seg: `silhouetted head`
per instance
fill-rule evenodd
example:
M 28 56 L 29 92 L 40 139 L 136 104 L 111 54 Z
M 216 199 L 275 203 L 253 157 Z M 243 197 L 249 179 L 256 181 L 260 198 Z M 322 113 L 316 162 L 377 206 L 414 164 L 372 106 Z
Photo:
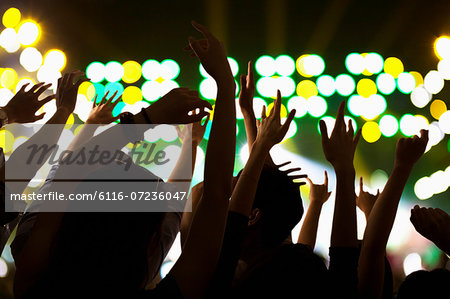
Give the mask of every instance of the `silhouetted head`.
M 401 285 L 398 292 L 397 299 L 412 299 L 416 298 L 420 299 L 427 298 L 448 298 L 449 293 L 450 277 L 450 271 L 445 269 L 436 269 L 429 272 L 424 270 L 416 271 L 407 276 Z

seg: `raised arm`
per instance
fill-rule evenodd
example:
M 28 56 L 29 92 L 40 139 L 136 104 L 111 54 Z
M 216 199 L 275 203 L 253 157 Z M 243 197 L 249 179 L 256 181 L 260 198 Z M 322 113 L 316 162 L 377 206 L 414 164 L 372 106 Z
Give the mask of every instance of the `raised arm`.
M 378 193 L 374 195 L 366 191 L 364 191 L 363 177 L 360 177 L 360 192 L 358 196 L 356 198 L 356 203 L 359 209 L 364 213 L 367 222 L 372 209 L 380 193 L 378 188 L 377 192 Z
M 359 260 L 358 275 L 359 280 L 358 289 L 359 296 L 362 298 L 380 298 L 381 294 L 384 275 L 384 257 L 386 245 L 394 222 L 399 202 L 404 188 L 414 165 L 424 153 L 428 140 L 428 131 L 422 130 L 420 139 L 417 135 L 412 138 L 401 138 L 397 143 L 394 166 L 392 173 L 383 191 L 379 196 L 374 205 L 370 214 L 366 227 Z
M 314 184 L 311 179 L 307 178 L 310 186 L 309 199 L 310 202 L 308 208 L 304 221 L 299 234 L 298 243 L 309 245 L 313 250 L 315 246 L 318 226 L 321 211 L 323 204 L 327 201 L 331 194 L 331 192 L 328 192 L 328 178 L 327 171 L 324 171 L 325 179 L 323 184 Z
M 199 59 L 205 69 L 216 81 L 218 88 L 214 116 L 205 158 L 204 187 L 203 196 L 195 213 L 187 239 L 184 245 L 183 252 L 170 274 L 175 278 L 184 297 L 189 298 L 199 298 L 204 293 L 214 271 L 220 253 L 228 208 L 228 201 L 231 194 L 231 188 L 235 154 L 236 133 L 235 98 L 234 100 L 235 83 L 227 59 L 223 45 L 203 26 L 193 22 L 193 26 L 202 33 L 205 39 L 201 41 L 190 37 L 189 42 L 193 52 Z
M 248 70 L 247 75 L 242 74 L 240 78 L 240 87 L 239 102 L 240 108 L 244 117 L 245 128 L 248 142 L 249 152 L 251 152 L 253 144 L 256 140 L 257 132 L 256 119 L 253 107 L 253 99 L 255 91 L 254 73 L 251 61 L 248 64 Z

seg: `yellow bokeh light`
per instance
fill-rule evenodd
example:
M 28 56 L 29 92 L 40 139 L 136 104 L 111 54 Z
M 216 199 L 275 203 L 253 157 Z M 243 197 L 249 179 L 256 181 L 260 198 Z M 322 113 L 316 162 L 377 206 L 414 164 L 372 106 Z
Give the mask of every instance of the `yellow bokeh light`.
M 365 98 L 369 98 L 372 95 L 377 93 L 377 88 L 375 82 L 374 83 L 371 79 L 365 78 L 359 81 L 357 85 L 357 93 L 361 96 Z
M 378 123 L 374 122 L 370 121 L 372 122 L 367 122 L 363 125 L 362 130 L 362 137 L 369 143 L 373 143 L 377 141 L 381 136 L 381 131 L 380 131 Z
M 135 86 L 130 86 L 126 88 L 125 89 L 122 96 L 122 100 L 124 103 L 132 105 L 142 100 L 142 98 L 143 98 L 141 89 Z
M 4 14 L 2 20 L 3 25 L 8 28 L 12 28 L 16 26 L 20 21 L 21 17 L 21 15 L 20 11 L 16 8 L 9 8 Z
M 141 70 L 141 65 L 135 61 L 128 61 L 123 64 L 124 71 L 124 75 L 122 76 L 122 80 L 126 83 L 133 83 L 137 81 L 141 78 L 142 71 Z
M 8 89 L 12 89 L 15 85 L 17 81 L 18 77 L 16 71 L 13 69 L 8 68 L 3 71 L 3 72 L 0 79 L 1 86 Z
M 58 49 L 52 49 L 48 51 L 47 52 L 44 57 L 44 64 L 52 69 L 57 69 L 55 70 L 61 71 L 65 66 L 67 61 L 66 56 L 64 52 Z
M 5 153 L 8 153 L 12 151 L 13 149 L 13 145 L 15 140 L 14 136 L 10 131 L 6 129 L 2 129 L 1 131 L 0 129 L 0 147 L 2 147 Z
M 366 67 L 362 73 L 362 75 L 369 76 L 373 75 L 373 73 L 369 72 Z M 366 57 L 368 53 L 361 53 L 360 55 L 364 58 Z
M 280 114 L 280 118 L 286 118 L 287 116 L 287 111 L 286 107 L 282 104 L 281 103 Z M 271 103 L 267 106 L 267 108 L 266 112 L 267 116 L 269 115 L 271 110 L 273 107 L 274 103 L 273 102 Z
M 64 125 L 64 129 L 68 130 L 73 126 L 74 122 L 74 118 L 73 114 L 70 114 L 67 121 L 65 127 Z
M 302 80 L 297 86 L 297 90 L 296 88 L 297 95 L 307 99 L 312 96 L 317 96 L 318 94 L 318 90 L 316 85 L 313 81 L 309 80 Z
M 414 78 L 416 83 L 415 87 L 419 87 L 417 86 L 422 85 L 424 84 L 424 80 L 422 75 L 418 72 L 414 71 L 411 71 L 410 73 Z
M 299 74 L 304 77 L 313 77 L 307 73 L 304 66 L 304 59 L 310 55 L 311 54 L 303 54 L 305 55 L 301 55 L 296 61 L 296 68 Z
M 23 22 L 19 28 L 17 33 L 18 39 L 22 45 L 26 45 L 27 46 L 35 44 L 38 41 L 41 34 L 40 26 L 38 24 L 31 20 L 26 20 L 28 21 Z
M 441 115 L 447 111 L 447 107 L 445 102 L 441 100 L 437 99 L 432 102 L 430 106 L 430 114 L 438 121 L 441 116 Z
M 442 36 L 438 38 L 437 38 L 434 44 L 434 49 L 436 56 L 440 59 L 450 58 L 450 37 L 446 36 Z
M 395 57 L 390 57 L 386 59 L 384 65 L 384 72 L 389 74 L 396 78 L 398 77 L 400 73 L 404 72 L 404 68 L 403 64 L 400 59 L 399 59 Z
M 90 82 L 86 81 L 87 82 L 84 82 L 80 85 L 78 90 L 78 94 L 82 94 L 86 96 L 89 101 L 90 99 L 90 101 L 94 99 L 96 92 L 94 84 Z

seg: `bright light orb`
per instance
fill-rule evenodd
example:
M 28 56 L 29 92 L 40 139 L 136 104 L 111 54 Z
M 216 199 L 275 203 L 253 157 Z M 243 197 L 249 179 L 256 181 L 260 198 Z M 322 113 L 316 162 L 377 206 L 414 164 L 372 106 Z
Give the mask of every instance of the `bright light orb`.
M 200 94 L 206 99 L 215 99 L 217 95 L 217 86 L 215 80 L 211 78 L 205 78 L 200 84 L 199 91 L 200 89 Z
M 376 53 L 369 53 L 364 57 L 364 61 L 365 69 L 372 74 L 376 74 L 380 73 L 383 69 L 383 60 L 382 56 Z
M 354 79 L 350 76 L 346 74 L 342 74 L 338 76 L 337 76 L 335 80 L 337 93 L 338 92 L 341 96 L 348 96 L 354 92 L 355 88 L 355 83 Z
M 277 86 L 276 81 L 277 78 L 269 77 L 263 77 L 258 80 L 256 84 L 256 88 L 258 92 L 261 96 L 269 98 L 276 97 Z
M 276 70 L 276 65 L 275 60 L 271 57 L 266 55 L 259 57 L 255 64 L 255 68 L 257 72 L 260 76 L 266 77 L 274 75 L 274 74 Z
M 89 100 L 93 100 L 93 99 L 95 96 L 96 92 L 95 85 L 92 83 L 88 81 L 86 81 L 81 84 L 78 89 L 78 94 L 82 94 L 86 96 L 88 99 Z M 96 100 L 101 100 L 99 99 L 98 99 Z
M 295 82 L 292 78 L 283 76 L 281 77 L 275 78 L 276 85 L 276 89 L 279 89 L 282 97 L 290 97 L 296 90 L 296 86 Z
M 161 71 L 161 67 L 159 62 L 155 60 L 151 59 L 146 61 L 142 64 L 142 73 L 143 77 L 147 80 L 155 80 L 160 77 Z
M 93 63 L 89 64 L 86 70 L 86 76 L 92 81 L 90 82 L 96 83 L 100 82 L 104 80 L 106 71 L 105 66 L 105 65 L 99 62 L 91 62 Z
M 317 96 L 318 95 L 318 91 L 316 85 L 313 81 L 309 80 L 302 80 L 297 86 L 297 90 L 296 88 L 297 95 L 307 99 L 313 96 Z
M 417 253 L 409 253 L 404 260 L 403 265 L 405 276 L 407 276 L 413 272 L 424 269 L 422 267 L 422 263 L 420 255 Z
M 352 115 L 356 116 L 360 116 L 363 112 L 365 108 L 364 105 L 364 99 L 362 96 L 358 95 L 352 95 L 347 102 L 348 109 Z
M 16 83 L 18 78 L 18 76 L 15 70 L 14 69 L 6 68 L 1 75 L 0 80 L 1 86 L 8 89 L 12 89 Z
M 61 77 L 61 73 L 56 69 L 49 67 L 44 64 L 44 65 L 40 67 L 37 73 L 37 78 L 39 82 L 51 83 L 53 88 L 54 90 L 57 86 L 57 82 L 60 77 Z
M 2 106 L 2 107 L 6 105 L 14 95 L 14 93 L 10 90 L 6 88 L 0 88 L 0 106 Z
M 303 63 L 303 68 L 305 73 L 310 76 L 318 76 L 324 72 L 325 68 L 325 63 L 323 59 L 323 58 L 318 55 L 314 54 L 305 57 Z
M 362 73 L 364 71 L 365 67 L 365 58 L 361 55 L 357 53 L 351 53 L 346 57 L 345 62 L 346 67 L 349 72 L 353 74 L 358 75 Z
M 20 56 L 19 60 L 21 65 L 29 72 L 33 72 L 37 71 L 42 64 L 43 60 L 42 54 L 35 48 L 31 47 L 28 47 L 23 50 Z
M 108 91 L 108 99 L 111 97 L 117 92 L 116 96 L 114 98 L 115 101 L 119 96 L 123 94 L 124 90 L 124 88 L 122 84 L 118 82 L 111 82 L 107 84 L 106 84 L 104 89 L 105 95 Z
M 307 98 L 308 108 L 308 112 L 311 116 L 316 118 L 320 117 L 326 113 L 327 109 L 328 108 L 327 103 L 322 97 L 318 96 L 313 96 L 308 99 Z
M 437 71 L 429 71 L 425 77 L 424 80 L 424 86 L 427 91 L 433 94 L 436 94 L 440 92 L 444 86 L 444 80 L 441 74 Z
M 372 80 L 367 78 L 362 78 L 358 83 L 356 89 L 358 94 L 363 97 L 366 98 L 367 98 L 377 93 L 377 89 L 376 85 Z
M 397 84 L 399 91 L 405 94 L 407 94 L 411 93 L 414 89 L 416 85 L 415 79 L 413 75 L 407 72 L 400 73 L 397 79 Z
M 40 35 L 40 31 L 39 27 L 35 22 L 31 21 L 27 21 L 21 25 L 17 33 L 19 42 L 23 45 L 27 45 L 26 46 L 34 44 L 38 39 Z
M 233 58 L 231 57 L 227 57 L 228 62 L 233 75 L 233 77 L 235 77 L 239 71 L 239 67 L 237 61 Z
M 417 87 L 411 92 L 410 97 L 411 101 L 416 107 L 421 108 L 425 107 L 428 104 L 432 97 L 432 96 L 422 85 L 418 87 Z
M 32 79 L 28 78 L 24 78 L 20 80 L 19 80 L 15 88 L 15 92 L 17 93 L 24 85 L 28 84 L 28 85 L 25 89 L 25 91 L 27 91 L 31 89 L 35 83 Z
M 447 134 L 450 134 L 450 111 L 447 111 L 441 115 L 439 119 L 439 126 L 442 131 Z
M 439 62 L 437 68 L 438 71 L 445 80 L 450 80 L 450 59 L 445 59 L 440 61 Z
M 307 100 L 302 97 L 298 96 L 294 96 L 289 100 L 287 104 L 288 108 L 289 111 L 296 110 L 295 118 L 300 118 L 304 116 L 305 116 L 308 111 L 308 104 Z
M 433 193 L 429 187 L 431 184 L 432 183 L 429 177 L 423 177 L 416 182 L 414 186 L 414 191 L 417 198 L 421 200 L 425 200 L 429 198 L 433 195 Z
M 377 88 L 382 94 L 389 95 L 393 93 L 396 87 L 396 83 L 395 78 L 391 75 L 386 73 L 382 73 L 377 76 L 376 82 Z
M 373 94 L 375 95 L 372 95 L 368 98 L 363 98 L 364 102 L 363 109 L 361 116 L 367 120 L 371 120 L 374 119 L 380 115 L 386 110 L 387 106 L 386 99 L 382 96 L 377 94 Z
M 369 143 L 373 143 L 377 141 L 381 137 L 381 133 L 378 124 L 375 122 L 367 122 L 363 125 L 362 130 L 362 137 Z
M 165 80 L 171 80 L 176 79 L 180 72 L 180 68 L 179 65 L 175 61 L 170 59 L 166 59 L 161 62 L 160 67 L 161 74 L 160 76 Z M 232 58 L 228 58 L 231 67 L 230 59 Z M 234 76 L 236 75 L 233 72 Z M 236 65 L 237 67 L 237 62 Z
M 278 74 L 282 76 L 290 76 L 295 70 L 295 61 L 290 56 L 286 55 L 279 55 L 275 60 L 275 69 Z
M 0 45 L 9 53 L 13 53 L 17 51 L 20 47 L 20 43 L 18 39 L 18 36 L 16 32 L 13 28 L 6 28 L 1 32 L 0 37 Z
M 128 84 L 133 83 L 137 81 L 141 78 L 141 73 L 142 71 L 141 66 L 138 62 L 129 60 L 131 61 L 126 61 L 123 65 L 124 70 L 124 74 L 122 78 L 123 81 Z
M 60 50 L 56 49 L 54 49 L 47 52 L 44 59 L 44 64 L 50 67 L 60 71 L 65 67 L 66 63 L 66 57 L 64 53 Z
M 404 68 L 403 64 L 400 59 L 399 59 L 395 57 L 390 57 L 386 59 L 384 65 L 384 72 L 390 74 L 395 78 L 399 77 L 397 76 L 403 72 L 404 72 Z
M 398 131 L 399 127 L 399 124 L 397 120 L 394 116 L 386 114 L 379 120 L 379 126 L 381 134 L 386 137 L 391 137 L 395 135 Z
M 136 103 L 141 101 L 143 97 L 141 89 L 135 86 L 127 86 L 123 92 L 122 98 L 123 102 L 127 104 L 132 105 Z
M 18 25 L 20 21 L 21 17 L 21 13 L 20 13 L 19 9 L 12 7 L 5 11 L 2 20 L 3 25 L 8 28 L 12 28 Z
M 427 148 L 431 148 L 433 146 L 437 145 L 445 136 L 445 135 L 440 128 L 438 122 L 433 122 L 428 126 L 429 136 L 429 141 L 427 145 Z
M 438 121 L 441 116 L 441 115 L 447 111 L 447 107 L 445 102 L 441 100 L 437 99 L 432 102 L 430 106 L 430 114 Z
M 335 82 L 334 78 L 328 75 L 322 75 L 317 79 L 316 83 L 318 91 L 320 94 L 326 97 L 332 96 L 335 93 L 336 89 Z
M 124 73 L 124 69 L 122 65 L 119 62 L 115 61 L 110 61 L 112 62 L 108 62 L 105 66 L 105 79 L 111 83 L 118 82 L 123 77 Z
M 413 136 L 415 133 L 416 121 L 413 115 L 409 114 L 406 114 L 402 116 L 400 120 L 400 129 L 403 135 L 407 136 L 408 137 Z
M 439 59 L 450 59 L 450 38 L 446 36 L 443 36 L 436 39 L 434 46 L 435 53 Z

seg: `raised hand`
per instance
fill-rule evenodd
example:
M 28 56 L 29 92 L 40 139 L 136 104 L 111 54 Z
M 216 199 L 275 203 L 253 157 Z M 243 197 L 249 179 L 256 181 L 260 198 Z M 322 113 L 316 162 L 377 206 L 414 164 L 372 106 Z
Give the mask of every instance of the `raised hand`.
M 330 196 L 332 192 L 328 190 L 328 178 L 327 171 L 324 171 L 324 177 L 325 175 L 324 183 L 322 184 L 314 184 L 310 178 L 306 178 L 309 183 L 310 187 L 309 197 L 310 201 L 310 204 L 317 204 L 322 205 L 327 201 Z
M 45 113 L 36 116 L 35 113 L 45 104 L 51 100 L 56 96 L 52 94 L 48 96 L 41 100 L 39 100 L 39 96 L 47 90 L 52 84 L 38 83 L 31 88 L 27 91 L 25 91 L 26 87 L 30 84 L 24 84 L 21 88 L 7 104 L 3 109 L 4 109 L 7 115 L 9 123 L 27 123 L 34 122 L 43 118 Z
M 281 94 L 279 90 L 277 92 L 277 98 L 272 109 L 267 117 L 263 116 L 258 129 L 259 129 L 255 142 L 261 142 L 268 145 L 270 147 L 282 141 L 288 130 L 290 124 L 294 117 L 295 113 L 295 109 L 290 112 L 284 124 L 281 125 L 280 113 L 281 109 Z M 265 115 L 265 108 L 263 108 L 263 115 Z
M 410 219 L 416 230 L 420 234 L 434 243 L 442 250 L 446 253 L 450 255 L 450 216 L 444 211 L 438 208 L 426 208 L 415 205 L 411 211 L 411 215 Z
M 363 190 L 363 177 L 360 177 L 360 192 L 359 194 L 356 198 L 356 204 L 364 213 L 367 220 L 369 216 L 373 206 L 375 203 L 380 193 L 379 189 L 377 190 L 377 194 L 375 195 Z
M 337 113 L 335 125 L 330 137 L 328 137 L 327 128 L 325 123 L 322 119 L 319 124 L 321 133 L 323 150 L 326 158 L 333 166 L 335 168 L 342 168 L 353 167 L 353 160 L 356 147 L 361 134 L 361 130 L 359 130 L 354 137 L 354 130 L 350 119 L 348 125 L 349 129 L 347 131 L 344 119 L 345 101 L 342 101 L 340 105 Z
M 191 48 L 195 54 L 199 59 L 204 68 L 216 81 L 220 81 L 223 79 L 228 79 L 233 78 L 232 74 L 227 58 L 223 44 L 205 27 L 193 21 L 192 24 L 194 28 L 203 34 L 204 39 L 197 40 L 193 37 L 189 37 L 189 43 Z
M 120 118 L 121 115 L 114 117 L 112 113 L 117 104 L 120 102 L 122 95 L 120 95 L 113 103 L 113 101 L 117 94 L 117 90 L 108 100 L 107 97 L 109 92 L 106 93 L 102 99 L 98 104 L 96 103 L 97 99 L 97 94 L 93 101 L 93 105 L 88 117 L 85 123 L 88 124 L 99 124 L 104 125 L 109 124 L 114 121 Z
M 254 73 L 252 65 L 250 60 L 248 63 L 248 70 L 247 75 L 242 74 L 240 78 L 240 86 L 239 103 L 241 110 L 244 115 L 246 114 L 254 117 L 253 103 L 253 99 L 255 91 Z
M 78 90 L 79 86 L 84 82 L 90 80 L 86 78 L 80 79 L 76 82 L 75 81 L 76 78 L 85 74 L 78 70 L 76 70 L 69 73 L 64 74 L 62 77 L 58 79 L 58 86 L 56 94 L 56 105 L 57 109 L 61 109 L 66 110 L 69 114 L 73 112 L 75 108 Z
M 210 114 L 203 109 L 207 108 L 212 111 L 212 105 L 206 101 L 200 99 L 197 91 L 190 90 L 187 88 L 182 87 L 173 89 L 156 102 L 151 105 L 145 110 L 150 119 L 153 124 L 182 124 L 193 123 L 199 121 L 206 116 Z M 145 123 L 145 120 L 141 122 L 137 120 L 137 123 Z
M 421 137 L 415 136 L 411 138 L 400 138 L 397 144 L 395 158 L 395 162 L 394 167 L 403 167 L 412 168 L 413 166 L 419 159 L 423 154 L 426 148 L 428 141 L 428 130 L 420 130 Z
M 192 126 L 188 125 L 185 125 L 181 130 L 179 126 L 176 128 L 179 137 L 183 143 L 188 140 L 192 139 L 192 142 L 193 146 L 198 146 L 202 140 L 208 123 L 209 121 L 209 116 L 202 126 L 201 121 L 198 121 L 192 124 Z

